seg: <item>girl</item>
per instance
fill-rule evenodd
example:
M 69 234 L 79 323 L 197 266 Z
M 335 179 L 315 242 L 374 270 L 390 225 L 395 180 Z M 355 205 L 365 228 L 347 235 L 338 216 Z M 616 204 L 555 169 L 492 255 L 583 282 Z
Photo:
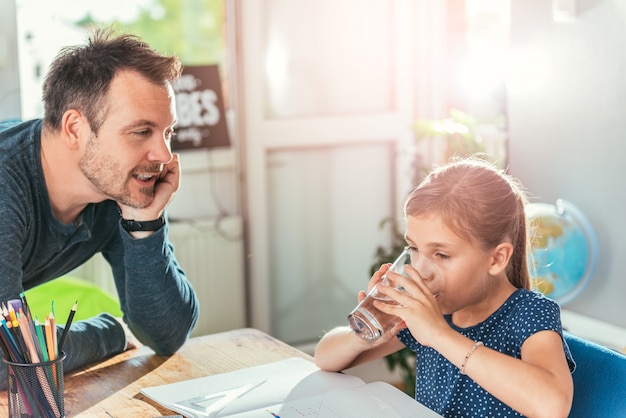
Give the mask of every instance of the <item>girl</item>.
M 487 162 L 472 157 L 456 161 L 432 171 L 408 197 L 404 210 L 406 222 L 405 239 L 411 250 L 434 261 L 440 274 L 434 279 L 423 278 L 410 266 L 405 267 L 410 278 L 390 272 L 389 278 L 406 289 L 406 293 L 396 290 L 394 286 L 381 286 L 381 292 L 394 299 L 396 303 L 375 302 L 378 309 L 402 318 L 402 323 L 371 344 L 360 338 L 348 326 L 335 328 L 322 337 L 315 351 L 315 362 L 323 370 L 340 371 L 391 354 L 406 346 L 416 353 L 416 400 L 446 417 L 523 416 L 567 417 L 571 406 L 573 393 L 572 374 L 574 363 L 562 335 L 559 306 L 553 301 L 531 290 L 527 259 L 527 241 L 524 192 L 516 180 Z M 381 280 L 390 265 L 383 265 L 373 276 L 369 284 L 370 289 Z M 366 295 L 361 291 L 359 301 Z

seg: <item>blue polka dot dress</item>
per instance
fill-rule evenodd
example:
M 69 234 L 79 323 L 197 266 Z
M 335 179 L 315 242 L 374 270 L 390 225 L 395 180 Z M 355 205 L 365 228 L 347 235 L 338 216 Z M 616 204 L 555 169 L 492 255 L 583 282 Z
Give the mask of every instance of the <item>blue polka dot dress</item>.
M 461 375 L 459 369 L 432 348 L 423 346 L 416 341 L 408 329 L 403 329 L 397 336 L 409 349 L 416 352 L 416 390 L 415 399 L 442 415 L 446 417 L 519 417 L 523 416 L 488 393 L 466 375 Z M 452 324 L 450 315 L 444 316 L 453 329 L 475 341 L 482 341 L 487 347 L 517 358 L 521 358 L 521 346 L 526 339 L 535 333 L 544 330 L 553 330 L 562 335 L 562 327 L 560 317 L 560 309 L 557 303 L 539 293 L 523 289 L 517 289 L 499 309 L 483 322 L 469 328 L 460 328 Z M 563 345 L 571 372 L 575 365 L 568 347 L 564 340 Z

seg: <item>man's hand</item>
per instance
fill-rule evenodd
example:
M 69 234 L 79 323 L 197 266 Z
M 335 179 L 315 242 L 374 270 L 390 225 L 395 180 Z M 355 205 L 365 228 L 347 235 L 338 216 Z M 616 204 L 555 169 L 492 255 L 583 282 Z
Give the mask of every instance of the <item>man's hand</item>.
M 114 318 L 118 321 L 124 330 L 126 337 L 126 345 L 124 351 L 136 348 L 140 348 L 143 344 L 136 338 L 125 323 L 122 318 Z
M 139 221 L 148 221 L 157 219 L 162 215 L 165 208 L 171 201 L 175 193 L 179 188 L 181 172 L 180 171 L 179 154 L 174 153 L 170 162 L 163 165 L 163 168 L 155 184 L 154 197 L 151 203 L 147 206 L 143 208 L 135 208 L 122 204 L 118 202 L 121 214 L 124 219 L 131 219 Z

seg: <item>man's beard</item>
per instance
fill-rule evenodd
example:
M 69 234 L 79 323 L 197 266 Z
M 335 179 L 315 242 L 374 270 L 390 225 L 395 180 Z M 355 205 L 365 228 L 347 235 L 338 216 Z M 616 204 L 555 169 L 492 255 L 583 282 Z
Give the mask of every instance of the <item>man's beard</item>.
M 111 156 L 104 155 L 102 148 L 99 147 L 100 142 L 94 133 L 88 141 L 84 157 L 79 161 L 79 166 L 83 174 L 93 185 L 96 189 L 109 198 L 127 206 L 139 209 L 145 208 L 153 201 L 155 193 L 155 186 L 153 185 L 138 188 L 139 196 L 134 196 L 129 186 L 134 176 L 143 173 L 148 173 L 156 176 L 160 172 L 162 165 L 158 164 L 142 167 L 136 167 L 131 173 L 124 175 L 124 171 Z

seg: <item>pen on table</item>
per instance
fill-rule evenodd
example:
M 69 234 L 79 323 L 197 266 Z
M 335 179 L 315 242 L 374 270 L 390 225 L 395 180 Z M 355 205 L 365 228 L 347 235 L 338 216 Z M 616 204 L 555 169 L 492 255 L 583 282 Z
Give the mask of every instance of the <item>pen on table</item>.
M 78 301 L 76 301 L 71 309 L 64 329 L 60 339 L 57 351 L 58 351 L 59 355 L 61 355 L 64 344 L 66 339 L 77 308 L 77 305 Z

